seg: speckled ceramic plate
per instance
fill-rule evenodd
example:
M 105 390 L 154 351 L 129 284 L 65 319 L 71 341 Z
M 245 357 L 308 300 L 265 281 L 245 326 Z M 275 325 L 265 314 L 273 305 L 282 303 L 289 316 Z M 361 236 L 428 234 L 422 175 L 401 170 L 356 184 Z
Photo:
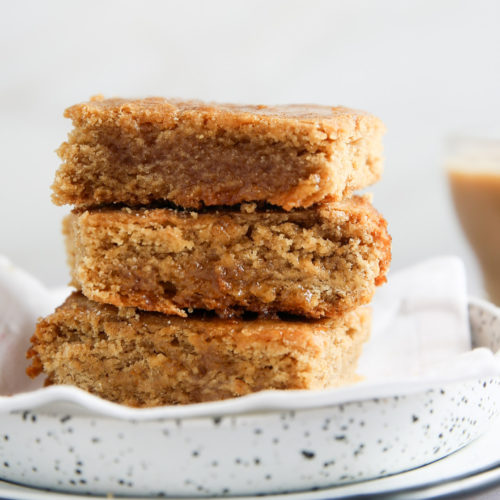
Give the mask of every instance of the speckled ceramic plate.
M 322 500 L 326 498 L 333 499 L 353 499 L 367 496 L 386 499 L 413 500 L 441 497 L 453 498 L 465 494 L 471 495 L 500 484 L 500 453 L 496 447 L 492 447 L 491 443 L 500 442 L 500 419 L 484 435 L 467 446 L 443 459 L 419 468 L 391 476 L 309 491 L 302 491 L 294 493 L 272 494 L 265 497 L 274 500 Z M 90 497 L 86 495 L 58 493 L 18 485 L 0 480 L 0 498 L 7 498 L 11 500 L 78 500 Z M 263 497 L 246 496 L 244 500 L 256 500 Z M 143 500 L 148 497 L 134 497 L 130 500 Z M 234 499 L 239 497 L 226 497 Z
M 263 393 L 241 399 L 236 406 L 229 401 L 196 406 L 201 410 L 188 418 L 182 408 L 156 409 L 145 411 L 117 407 L 81 392 L 60 387 L 17 396 L 1 406 L 0 423 L 0 478 L 36 487 L 84 493 L 147 496 L 179 496 L 246 495 L 322 488 L 389 475 L 420 466 L 454 452 L 485 432 L 500 412 L 500 380 L 497 376 L 464 380 L 432 387 L 413 385 L 410 390 L 391 395 L 377 394 L 373 397 L 339 403 L 324 404 L 329 392 L 306 394 L 296 400 L 301 402 L 292 409 L 278 393 Z M 473 342 L 476 346 L 498 351 L 500 346 L 500 316 L 497 308 L 486 303 L 472 300 L 469 308 Z

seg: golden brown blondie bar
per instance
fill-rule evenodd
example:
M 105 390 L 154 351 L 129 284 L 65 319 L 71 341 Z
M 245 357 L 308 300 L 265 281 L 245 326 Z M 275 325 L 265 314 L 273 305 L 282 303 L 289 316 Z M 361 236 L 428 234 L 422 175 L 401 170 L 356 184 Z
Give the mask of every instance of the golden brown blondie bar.
M 338 202 L 330 202 L 288 212 L 279 209 L 259 208 L 248 204 L 238 208 L 207 209 L 200 212 L 181 211 L 169 208 L 111 209 L 95 209 L 69 215 L 65 223 L 65 231 L 73 284 L 92 300 L 111 304 L 186 316 L 184 309 L 200 309 L 214 310 L 222 317 L 237 315 L 245 310 L 263 313 L 285 312 L 317 318 L 334 315 L 369 302 L 377 285 L 384 282 L 390 259 L 390 240 L 383 217 L 375 210 L 366 198 L 356 197 Z
M 183 318 L 96 303 L 75 292 L 51 315 L 39 321 L 27 356 L 33 360 L 27 374 L 33 377 L 43 372 L 48 376 L 46 384 L 67 384 L 74 385 L 109 400 L 133 406 L 150 406 L 207 401 L 239 396 L 265 389 L 319 389 L 353 382 L 356 378 L 354 373 L 363 342 L 368 338 L 370 326 L 370 308 L 359 308 L 335 319 L 314 320 L 270 319 L 221 319 L 207 313 L 193 317 Z
M 248 201 L 262 201 L 288 209 L 309 206 L 328 196 L 339 199 L 378 180 L 382 169 L 382 138 L 384 127 L 379 119 L 366 113 L 346 108 L 313 105 L 257 106 L 222 104 L 206 104 L 199 101 L 185 101 L 155 97 L 143 99 L 105 99 L 98 96 L 85 103 L 75 105 L 66 110 L 65 116 L 72 119 L 74 128 L 58 151 L 63 162 L 57 173 L 53 187 L 53 199 L 56 204 L 69 204 L 86 207 L 113 203 L 132 205 L 148 204 L 158 200 L 167 200 L 180 206 L 190 208 L 218 205 L 233 205 Z

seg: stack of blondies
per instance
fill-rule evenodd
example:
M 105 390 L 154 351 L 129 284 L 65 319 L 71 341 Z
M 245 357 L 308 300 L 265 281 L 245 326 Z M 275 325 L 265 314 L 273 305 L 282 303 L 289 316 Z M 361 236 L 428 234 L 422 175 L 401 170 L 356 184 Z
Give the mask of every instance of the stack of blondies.
M 341 107 L 311 106 L 257 106 L 221 105 L 157 98 L 132 100 L 95 98 L 65 111 L 75 126 L 58 152 L 63 161 L 53 185 L 53 202 L 75 206 L 63 224 L 73 285 L 78 289 L 50 316 L 39 321 L 28 356 L 32 359 L 29 376 L 46 373 L 46 384 L 72 384 L 112 401 L 134 406 L 152 406 L 217 400 L 267 389 L 320 389 L 354 382 L 357 360 L 370 330 L 370 302 L 376 286 L 384 282 L 390 259 L 390 240 L 384 219 L 372 206 L 368 196 L 357 196 L 352 193 L 377 181 L 381 174 L 383 124 L 373 115 Z

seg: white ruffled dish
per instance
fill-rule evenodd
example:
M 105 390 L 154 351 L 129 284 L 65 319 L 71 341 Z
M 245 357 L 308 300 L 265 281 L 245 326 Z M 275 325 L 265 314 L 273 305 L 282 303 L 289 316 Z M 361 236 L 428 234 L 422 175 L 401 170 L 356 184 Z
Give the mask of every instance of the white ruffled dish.
M 414 468 L 441 458 L 461 448 L 485 432 L 500 412 L 500 311 L 484 301 L 470 300 L 469 307 L 471 345 L 451 343 L 452 357 L 436 356 L 444 347 L 438 343 L 414 354 L 433 355 L 432 365 L 421 362 L 425 370 L 390 379 L 381 377 L 384 362 L 377 372 L 371 364 L 373 351 L 386 352 L 385 364 L 398 365 L 391 348 L 382 349 L 388 337 L 387 312 L 391 307 L 381 308 L 361 368 L 366 376 L 365 382 L 349 388 L 324 391 L 267 391 L 233 400 L 184 406 L 147 409 L 132 409 L 104 401 L 74 388 L 52 387 L 0 399 L 0 478 L 40 488 L 82 493 L 147 496 L 227 496 L 307 490 L 385 476 Z M 424 303 L 408 296 L 396 309 L 401 312 L 389 322 L 397 329 L 410 320 L 428 330 L 425 317 L 440 322 L 440 328 L 431 334 L 430 344 L 450 322 L 450 314 L 461 319 L 460 299 L 443 301 L 434 295 L 425 308 L 414 306 Z M 391 277 L 399 295 L 402 281 L 415 289 L 407 275 Z M 442 274 L 442 282 L 450 283 L 450 273 L 457 273 L 456 260 Z M 434 275 L 447 267 L 442 260 L 426 267 Z M 434 279 L 429 290 L 420 291 L 427 298 L 439 287 Z M 387 302 L 392 290 L 388 287 L 388 292 L 379 294 L 382 302 Z M 459 322 L 451 330 L 459 334 Z M 441 316 L 436 316 L 437 307 L 442 307 Z

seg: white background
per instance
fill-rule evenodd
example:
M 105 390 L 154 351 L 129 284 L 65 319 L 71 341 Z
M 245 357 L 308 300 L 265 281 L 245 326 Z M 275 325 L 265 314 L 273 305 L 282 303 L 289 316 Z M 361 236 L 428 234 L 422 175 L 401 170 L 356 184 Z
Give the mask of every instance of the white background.
M 477 267 L 456 223 L 442 167 L 443 140 L 450 131 L 473 125 L 488 125 L 498 119 L 500 108 L 500 1 L 427 0 L 413 1 L 395 0 L 133 1 L 2 1 L 0 19 L 0 136 L 1 140 L 0 221 L 0 252 L 50 285 L 64 284 L 68 278 L 59 223 L 67 209 L 51 205 L 49 188 L 59 161 L 53 150 L 64 140 L 70 124 L 61 116 L 64 108 L 99 92 L 107 96 L 137 96 L 156 95 L 254 103 L 311 102 L 356 107 L 376 113 L 387 124 L 385 176 L 375 188 L 375 205 L 387 217 L 393 238 L 393 270 L 430 256 L 453 253 L 464 258 L 469 271 L 471 292 L 480 293 Z

